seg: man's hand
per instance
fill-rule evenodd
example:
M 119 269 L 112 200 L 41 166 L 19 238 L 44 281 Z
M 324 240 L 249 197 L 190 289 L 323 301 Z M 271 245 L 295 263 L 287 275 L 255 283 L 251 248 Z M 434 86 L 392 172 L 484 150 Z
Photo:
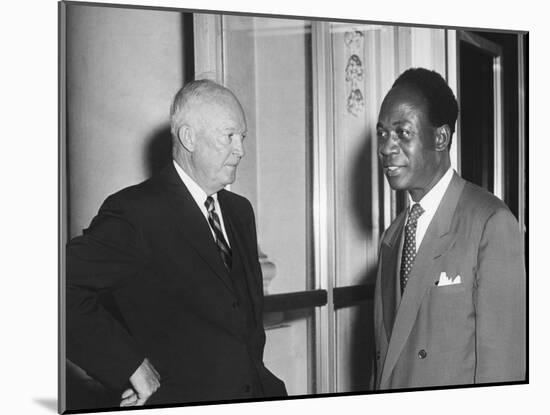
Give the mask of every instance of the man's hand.
M 160 375 L 146 357 L 142 363 L 129 379 L 132 388 L 125 390 L 121 396 L 122 399 L 120 405 L 121 407 L 130 406 L 143 406 L 149 398 L 160 386 Z

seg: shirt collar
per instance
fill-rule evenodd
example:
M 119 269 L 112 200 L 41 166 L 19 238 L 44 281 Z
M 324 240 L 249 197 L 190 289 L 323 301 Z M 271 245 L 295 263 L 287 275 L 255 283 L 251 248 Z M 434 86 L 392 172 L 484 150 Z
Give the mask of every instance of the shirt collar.
M 205 208 L 204 204 L 208 196 L 204 190 L 181 168 L 175 160 L 172 161 L 178 174 L 191 194 L 193 198 L 201 209 Z M 210 196 L 217 202 L 217 193 L 215 193 Z
M 424 196 L 419 202 L 414 202 L 410 194 L 408 194 L 409 202 L 409 207 L 416 203 L 419 203 L 426 213 L 427 212 L 432 214 L 435 213 L 452 178 L 454 170 L 450 166 L 445 174 L 441 178 L 435 186 L 426 194 Z

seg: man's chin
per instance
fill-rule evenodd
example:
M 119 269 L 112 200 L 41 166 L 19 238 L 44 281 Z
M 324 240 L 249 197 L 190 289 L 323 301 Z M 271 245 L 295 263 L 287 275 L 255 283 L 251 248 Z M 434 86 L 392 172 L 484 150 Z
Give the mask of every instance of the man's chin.
M 398 191 L 399 190 L 406 190 L 407 186 L 404 180 L 399 177 L 395 176 L 389 176 L 391 177 L 386 176 L 386 178 L 390 187 L 394 190 Z
M 234 173 L 227 174 L 223 181 L 225 187 L 234 183 L 236 179 L 236 172 L 232 172 Z

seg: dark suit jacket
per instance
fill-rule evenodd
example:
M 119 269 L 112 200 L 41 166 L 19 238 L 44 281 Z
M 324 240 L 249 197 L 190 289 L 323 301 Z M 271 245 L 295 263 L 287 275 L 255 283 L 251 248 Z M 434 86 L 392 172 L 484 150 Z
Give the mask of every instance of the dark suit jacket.
M 382 236 L 375 293 L 375 329 L 377 358 L 376 389 L 435 386 L 525 380 L 525 332 L 526 316 L 525 291 L 526 279 L 519 227 L 515 218 L 502 201 L 479 187 L 465 181 L 455 174 L 429 226 L 420 246 L 403 297 L 398 305 L 399 276 L 398 259 L 406 212 L 401 213 Z M 451 278 L 461 277 L 461 284 L 442 286 L 435 285 L 443 271 Z
M 246 398 L 253 397 L 252 384 L 261 386 L 254 396 L 281 396 L 286 394 L 284 384 L 263 365 L 265 337 L 262 321 L 263 287 L 261 270 L 258 259 L 255 223 L 252 207 L 246 199 L 225 190 L 219 192 L 218 197 L 232 246 L 239 246 L 254 316 L 247 316 L 237 300 L 236 293 L 218 253 L 207 222 L 171 164 L 157 176 L 108 197 L 84 234 L 72 240 L 67 248 L 67 357 L 104 384 L 119 390 L 128 387 L 128 380 L 146 356 L 161 374 L 161 386 L 146 404 L 190 402 Z M 250 321 L 255 322 L 254 329 L 250 331 Z

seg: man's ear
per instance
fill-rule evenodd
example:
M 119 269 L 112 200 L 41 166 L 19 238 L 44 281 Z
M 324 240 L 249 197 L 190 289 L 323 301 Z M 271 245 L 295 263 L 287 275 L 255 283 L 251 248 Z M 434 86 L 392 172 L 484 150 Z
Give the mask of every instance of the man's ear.
M 451 132 L 449 126 L 446 124 L 436 128 L 435 133 L 435 151 L 444 151 L 449 149 L 450 142 L 451 138 Z
M 184 124 L 180 126 L 177 132 L 178 139 L 182 146 L 189 152 L 193 152 L 195 148 L 195 136 L 194 131 L 188 124 Z

